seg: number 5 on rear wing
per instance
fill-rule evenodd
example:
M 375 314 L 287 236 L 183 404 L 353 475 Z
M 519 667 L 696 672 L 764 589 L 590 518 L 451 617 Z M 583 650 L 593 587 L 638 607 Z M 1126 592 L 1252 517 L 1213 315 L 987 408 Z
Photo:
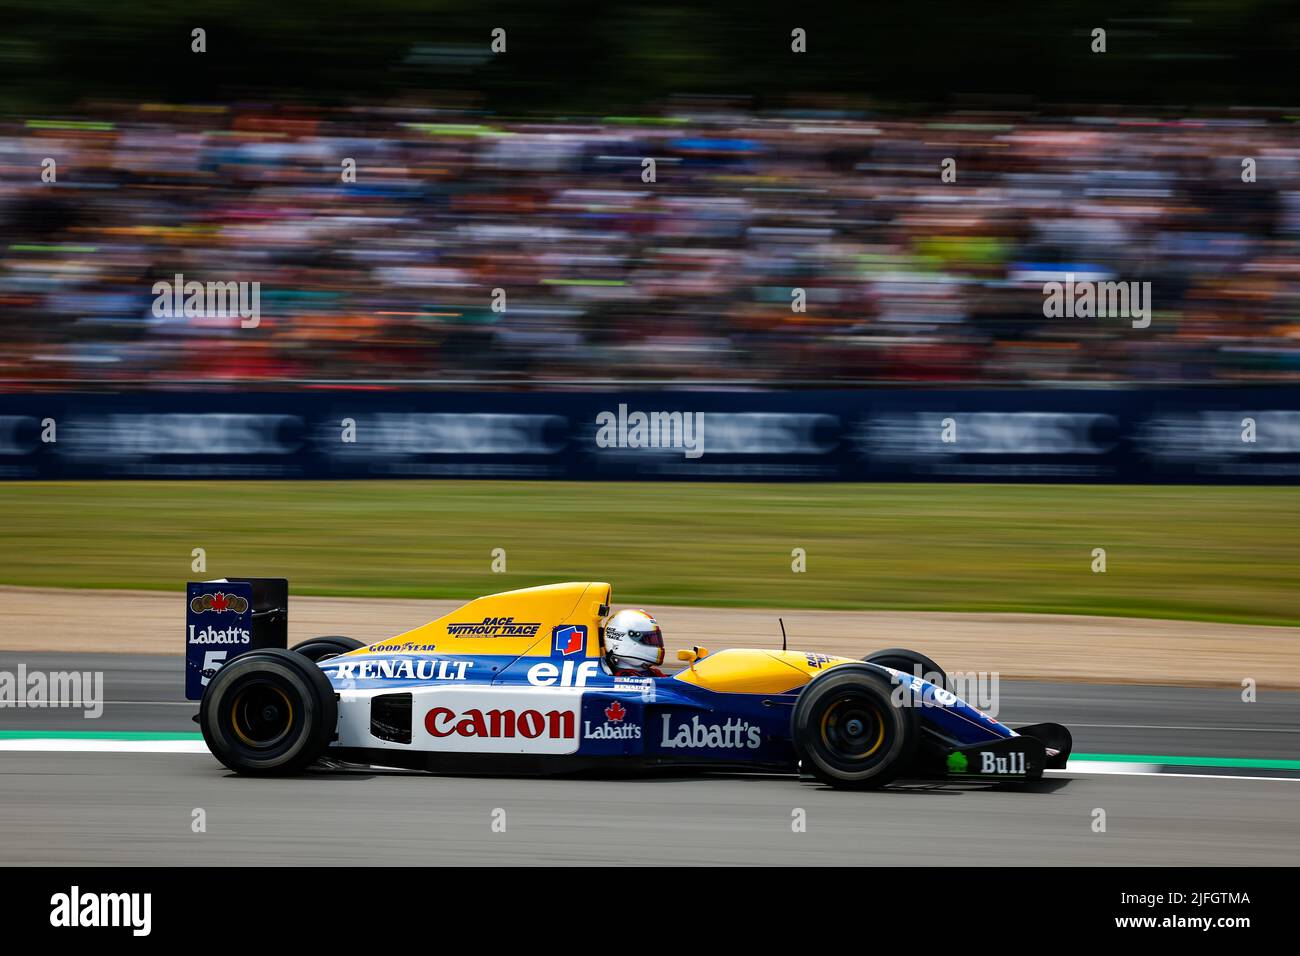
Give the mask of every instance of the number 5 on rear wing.
M 287 647 L 287 578 L 246 578 L 187 583 L 186 598 L 185 658 L 186 662 L 186 699 L 201 700 L 205 688 L 218 669 L 234 657 L 255 649 Z

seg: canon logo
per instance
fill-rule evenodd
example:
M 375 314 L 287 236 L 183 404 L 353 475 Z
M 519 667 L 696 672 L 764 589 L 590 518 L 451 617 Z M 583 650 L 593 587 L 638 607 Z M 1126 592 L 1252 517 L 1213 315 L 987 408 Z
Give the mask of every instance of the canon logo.
M 573 711 L 550 710 L 544 713 L 538 710 L 489 710 L 471 709 L 459 714 L 449 708 L 435 707 L 428 712 L 425 719 L 426 731 L 436 739 L 453 736 L 485 738 L 527 738 L 573 739 L 576 735 L 576 720 Z

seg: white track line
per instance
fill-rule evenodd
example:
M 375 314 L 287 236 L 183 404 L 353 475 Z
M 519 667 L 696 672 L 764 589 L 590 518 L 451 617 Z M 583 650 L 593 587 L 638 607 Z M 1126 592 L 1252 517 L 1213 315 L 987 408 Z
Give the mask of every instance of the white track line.
M 1293 734 L 1300 733 L 1300 728 L 1285 728 L 1242 726 L 1207 726 L 1185 725 L 1146 725 L 1081 723 L 1073 722 L 1068 726 L 1076 727 L 1115 729 L 1167 730 L 1182 731 L 1211 732 L 1286 733 Z M 1015 723 L 1039 723 L 1042 721 L 1015 721 Z
M 19 752 L 98 753 L 195 754 L 205 754 L 209 751 L 202 740 L 102 740 L 48 738 L 0 740 L 0 751 Z M 1300 777 L 1283 777 L 1224 774 L 1169 773 L 1160 771 L 1160 765 L 1142 763 L 1102 762 L 1086 761 L 1062 770 L 1047 770 L 1044 775 L 1109 775 L 1228 780 L 1256 780 L 1300 782 Z
M 1100 775 L 1145 776 L 1173 778 L 1231 780 L 1256 780 L 1300 782 L 1300 777 L 1268 776 L 1258 776 L 1238 774 L 1208 774 L 1162 772 L 1159 765 L 1152 764 L 1086 761 L 1061 770 L 1045 770 L 1043 774 L 1052 776 L 1084 774 Z
M 168 753 L 183 754 L 208 753 L 207 747 L 202 740 L 99 740 L 50 738 L 46 739 L 22 739 L 0 740 L 0 751 L 86 753 Z

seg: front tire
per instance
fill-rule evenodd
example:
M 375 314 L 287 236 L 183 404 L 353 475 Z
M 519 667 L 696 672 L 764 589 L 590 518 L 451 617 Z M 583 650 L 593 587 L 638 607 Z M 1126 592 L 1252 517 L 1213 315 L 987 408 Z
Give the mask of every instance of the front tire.
M 314 662 L 318 662 L 368 646 L 362 642 L 346 636 L 323 636 L 304 641 L 294 646 L 290 650 L 305 657 Z
M 942 689 L 948 689 L 948 678 L 942 668 L 930 658 L 916 651 L 904 648 L 888 648 L 874 653 L 861 659 L 865 662 L 889 667 L 910 675 L 918 675 Z
M 802 691 L 792 714 L 792 740 L 803 769 L 824 783 L 837 788 L 865 789 L 881 787 L 897 778 L 914 758 L 920 736 L 916 710 L 894 700 L 891 683 L 884 674 L 862 664 L 846 664 L 835 667 L 813 681 Z
M 240 774 L 265 776 L 295 774 L 322 756 L 335 734 L 339 711 L 332 685 L 315 663 L 296 653 L 280 649 L 266 649 L 242 654 L 220 668 L 211 680 L 200 703 L 199 724 L 209 750 L 227 767 Z

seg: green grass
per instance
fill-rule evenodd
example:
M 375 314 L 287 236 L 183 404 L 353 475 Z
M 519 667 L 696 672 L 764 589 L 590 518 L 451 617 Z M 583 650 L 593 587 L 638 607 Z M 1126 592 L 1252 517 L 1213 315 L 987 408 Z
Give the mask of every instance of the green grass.
M 617 602 L 768 606 L 1078 613 L 1300 624 L 1300 490 L 1287 488 L 1076 486 L 470 482 L 170 482 L 0 483 L 0 584 L 179 590 L 186 580 L 227 575 L 287 576 L 294 593 L 459 598 L 560 580 L 595 579 L 613 582 Z M 206 548 L 207 573 L 191 572 L 191 548 Z M 491 550 L 507 551 L 508 573 L 491 574 Z M 1091 573 L 1092 548 L 1107 551 L 1107 574 Z M 807 551 L 807 573 L 791 573 L 791 550 Z

